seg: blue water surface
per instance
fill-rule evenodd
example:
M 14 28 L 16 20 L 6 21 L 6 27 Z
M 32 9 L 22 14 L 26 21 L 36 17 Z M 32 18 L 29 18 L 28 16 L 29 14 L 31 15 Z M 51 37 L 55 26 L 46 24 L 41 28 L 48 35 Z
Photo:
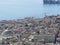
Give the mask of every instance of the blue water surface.
M 44 4 L 43 5 L 43 0 L 0 0 L 0 20 L 6 20 L 15 19 L 27 17 L 35 17 L 40 18 L 45 16 L 45 14 L 48 15 L 52 15 L 55 14 L 53 15 L 60 14 L 60 4 L 46 4 L 48 5 Z

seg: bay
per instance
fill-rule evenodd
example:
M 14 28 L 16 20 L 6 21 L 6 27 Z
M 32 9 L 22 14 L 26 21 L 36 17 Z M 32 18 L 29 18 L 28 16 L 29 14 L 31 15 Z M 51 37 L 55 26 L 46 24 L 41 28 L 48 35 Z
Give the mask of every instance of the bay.
M 32 17 L 41 18 L 45 16 L 45 14 L 49 16 L 50 15 L 55 15 L 60 14 L 60 4 L 43 4 L 43 0 L 0 0 L 0 20 L 6 20 L 15 19 L 28 17 Z

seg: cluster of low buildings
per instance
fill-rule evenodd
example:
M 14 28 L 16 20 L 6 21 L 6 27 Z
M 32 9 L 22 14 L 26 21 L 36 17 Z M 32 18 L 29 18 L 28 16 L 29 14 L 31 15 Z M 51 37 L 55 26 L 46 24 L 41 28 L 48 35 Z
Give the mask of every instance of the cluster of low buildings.
M 16 44 L 13 45 L 60 45 L 60 16 L 59 15 L 55 16 L 46 16 L 43 18 L 37 18 L 31 17 L 27 17 L 23 19 L 9 20 L 4 20 L 0 21 L 0 35 L 1 33 L 1 32 L 5 31 L 5 29 L 9 28 L 7 29 L 13 31 L 15 36 L 16 36 L 18 40 Z

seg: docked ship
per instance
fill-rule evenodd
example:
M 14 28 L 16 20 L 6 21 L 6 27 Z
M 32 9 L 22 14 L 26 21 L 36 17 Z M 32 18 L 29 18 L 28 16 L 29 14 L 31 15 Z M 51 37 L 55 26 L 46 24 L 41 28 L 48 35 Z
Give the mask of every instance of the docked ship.
M 46 4 L 60 4 L 60 0 L 43 0 L 43 3 Z

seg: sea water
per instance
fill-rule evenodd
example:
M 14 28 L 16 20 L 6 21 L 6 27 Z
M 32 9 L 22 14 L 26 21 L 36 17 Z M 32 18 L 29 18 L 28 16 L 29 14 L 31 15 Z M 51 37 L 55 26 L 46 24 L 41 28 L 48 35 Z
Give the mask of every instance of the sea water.
M 60 14 L 60 4 L 43 4 L 43 0 L 0 0 L 0 20 L 6 20 L 10 19 L 8 20 L 12 19 L 16 19 L 28 17 L 32 17 L 41 18 L 45 16 L 45 15 L 49 15 L 47 16 L 51 15 L 55 15 Z

